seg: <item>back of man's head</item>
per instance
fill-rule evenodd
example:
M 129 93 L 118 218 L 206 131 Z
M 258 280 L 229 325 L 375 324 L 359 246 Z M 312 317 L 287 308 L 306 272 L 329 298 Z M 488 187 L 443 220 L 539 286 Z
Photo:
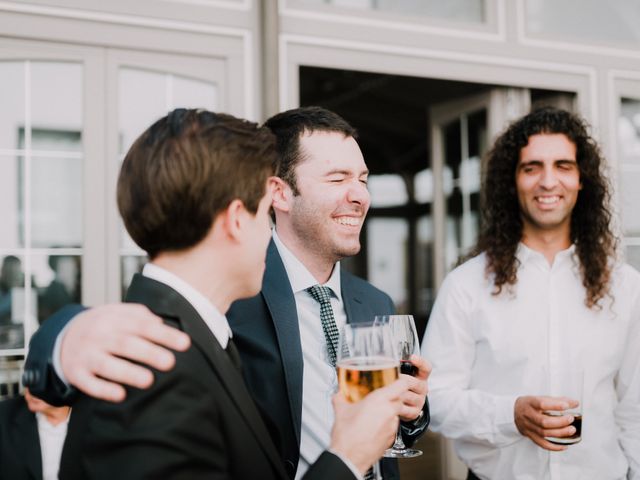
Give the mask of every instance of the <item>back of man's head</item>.
M 300 137 L 305 134 L 310 134 L 316 132 L 333 132 L 340 133 L 346 137 L 357 137 L 356 130 L 347 122 L 337 114 L 324 108 L 316 106 L 308 106 L 289 110 L 275 115 L 268 119 L 263 125 L 275 134 L 278 156 L 278 164 L 276 170 L 276 175 L 285 181 L 292 189 L 294 194 L 298 194 L 295 175 L 295 167 L 304 159 L 300 149 Z
M 266 190 L 266 180 L 272 174 L 275 161 L 275 139 L 269 130 L 229 115 L 200 110 L 176 109 L 153 124 L 135 141 L 124 159 L 118 181 L 117 196 L 120 213 L 131 238 L 153 259 L 160 252 L 181 250 L 194 246 L 206 236 L 215 218 L 235 199 L 240 199 L 250 212 L 255 213 Z

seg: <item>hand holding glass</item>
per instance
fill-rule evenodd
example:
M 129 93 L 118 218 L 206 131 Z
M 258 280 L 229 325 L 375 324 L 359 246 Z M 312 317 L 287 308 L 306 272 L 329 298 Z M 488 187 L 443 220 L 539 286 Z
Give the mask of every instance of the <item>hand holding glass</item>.
M 369 393 L 375 389 L 387 386 L 398 379 L 398 361 L 393 344 L 390 330 L 388 325 L 378 325 L 371 322 L 367 323 L 354 323 L 345 325 L 341 331 L 338 344 L 337 361 L 338 378 L 340 392 L 351 402 L 356 402 L 362 399 Z M 379 461 L 374 466 L 374 475 L 377 480 L 381 480 Z
M 376 316 L 374 323 L 385 324 L 389 326 L 395 347 L 400 360 L 400 372 L 409 375 L 414 376 L 418 373 L 416 368 L 409 360 L 412 355 L 419 355 L 420 351 L 417 333 L 413 317 L 410 315 L 388 315 L 386 316 Z M 384 456 L 392 458 L 410 458 L 420 456 L 423 452 L 419 450 L 406 447 L 402 439 L 401 428 L 399 427 L 394 444 L 391 448 L 386 451 Z

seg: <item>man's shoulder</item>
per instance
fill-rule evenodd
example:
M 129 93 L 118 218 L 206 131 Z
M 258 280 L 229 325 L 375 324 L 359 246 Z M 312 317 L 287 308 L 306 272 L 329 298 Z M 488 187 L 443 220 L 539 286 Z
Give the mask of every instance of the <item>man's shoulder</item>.
M 342 278 L 341 281 L 342 285 L 361 292 L 369 298 L 376 297 L 391 301 L 390 296 L 386 293 L 373 285 L 368 281 L 349 272 L 342 269 L 340 273 Z
M 14 418 L 17 413 L 24 410 L 24 411 L 28 410 L 26 402 L 23 396 L 19 396 L 10 398 L 0 401 L 0 418 L 2 418 L 4 424 L 4 422 Z
M 475 281 L 476 278 L 485 276 L 486 268 L 486 262 L 487 262 L 485 253 L 480 253 L 480 254 L 466 260 L 462 263 L 456 266 L 452 271 L 447 274 L 447 277 L 460 278 L 473 277 Z

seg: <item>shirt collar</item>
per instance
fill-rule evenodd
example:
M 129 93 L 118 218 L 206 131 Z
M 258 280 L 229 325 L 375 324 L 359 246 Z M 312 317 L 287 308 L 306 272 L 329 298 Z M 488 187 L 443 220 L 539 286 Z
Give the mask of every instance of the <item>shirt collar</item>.
M 516 252 L 516 257 L 523 265 L 530 261 L 543 261 L 546 265 L 548 262 L 542 253 L 532 249 L 524 244 L 523 242 L 520 242 Z M 557 253 L 554 259 L 554 264 L 560 264 L 568 260 L 574 261 L 575 245 L 571 244 L 568 248 Z
M 174 274 L 161 267 L 152 263 L 147 263 L 144 267 L 142 272 L 143 276 L 155 280 L 172 288 L 186 299 L 192 306 L 200 316 L 209 328 L 223 348 L 227 347 L 228 340 L 233 336 L 227 320 L 225 316 L 215 307 L 211 301 L 189 284 Z
M 284 244 L 278 236 L 276 230 L 273 228 L 273 239 L 282 260 L 294 294 L 301 291 L 318 284 L 318 282 L 315 278 L 304 265 Z M 329 279 L 324 285 L 330 288 L 338 299 L 341 299 L 341 291 L 340 262 L 337 262 Z

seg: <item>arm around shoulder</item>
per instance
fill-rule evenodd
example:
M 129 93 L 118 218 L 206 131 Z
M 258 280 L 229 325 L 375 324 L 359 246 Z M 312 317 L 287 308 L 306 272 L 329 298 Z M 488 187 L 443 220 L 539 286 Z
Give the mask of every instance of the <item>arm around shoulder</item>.
M 25 362 L 25 367 L 22 382 L 36 396 L 55 406 L 66 405 L 72 402 L 76 394 L 75 389 L 66 385 L 55 372 L 53 364 L 53 353 L 56 340 L 59 335 L 74 317 L 86 309 L 80 305 L 69 305 L 44 321 L 39 330 L 35 333 L 30 342 L 29 352 Z

